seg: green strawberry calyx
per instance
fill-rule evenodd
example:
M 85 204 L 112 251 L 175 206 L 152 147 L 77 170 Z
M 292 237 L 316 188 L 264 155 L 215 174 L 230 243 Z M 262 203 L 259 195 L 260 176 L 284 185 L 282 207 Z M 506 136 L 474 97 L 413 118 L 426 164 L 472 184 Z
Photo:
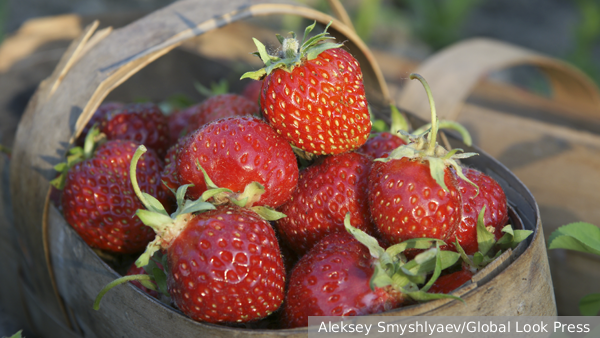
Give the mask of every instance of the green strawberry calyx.
M 295 32 L 290 32 L 290 38 L 284 38 L 278 34 L 276 36 L 282 46 L 281 52 L 277 55 L 270 55 L 267 51 L 265 45 L 255 38 L 252 38 L 258 50 L 255 54 L 259 56 L 265 65 L 265 67 L 256 71 L 248 72 L 242 75 L 241 79 L 248 78 L 259 80 L 268 75 L 275 69 L 282 69 L 290 73 L 296 66 L 301 65 L 304 60 L 310 60 L 314 59 L 322 52 L 329 49 L 338 48 L 343 45 L 331 42 L 322 42 L 334 38 L 326 32 L 332 22 L 329 22 L 323 32 L 308 39 L 307 38 L 310 33 L 316 26 L 316 20 L 312 25 L 308 26 L 305 30 L 302 44 L 297 40 Z
M 66 178 L 70 169 L 77 164 L 93 157 L 96 148 L 106 140 L 105 134 L 101 133 L 96 124 L 89 131 L 84 141 L 84 146 L 82 147 L 77 146 L 72 148 L 68 151 L 66 161 L 55 165 L 54 168 L 59 174 L 56 178 L 50 181 L 51 185 L 60 190 L 62 190 L 66 183 Z
M 385 162 L 406 157 L 411 159 L 428 162 L 432 178 L 448 193 L 449 190 L 444 181 L 444 173 L 446 168 L 452 167 L 460 178 L 470 183 L 479 191 L 477 185 L 467 178 L 464 174 L 461 166 L 457 160 L 463 159 L 477 155 L 477 153 L 457 153 L 463 149 L 455 149 L 448 151 L 437 143 L 437 135 L 439 127 L 439 122 L 437 117 L 435 105 L 430 87 L 424 78 L 420 74 L 411 73 L 410 79 L 418 79 L 423 85 L 427 93 L 431 109 L 431 127 L 423 133 L 412 135 L 400 130 L 400 132 L 406 135 L 409 139 L 409 143 L 401 146 L 391 152 L 387 158 L 374 159 L 380 161 Z
M 467 255 L 464 250 L 460 245 L 457 238 L 455 241 L 455 246 L 463 261 L 474 270 L 479 270 L 483 268 L 493 261 L 508 249 L 515 249 L 519 244 L 530 236 L 534 232 L 529 230 L 514 230 L 510 224 L 506 225 L 501 231 L 505 234 L 496 242 L 494 232 L 495 230 L 493 226 L 486 226 L 484 222 L 485 205 L 479 213 L 476 227 L 478 246 L 478 251 L 472 255 Z
M 353 227 L 350 223 L 350 213 L 347 213 L 344 221 L 345 229 L 360 242 L 368 248 L 373 259 L 374 272 L 370 281 L 371 289 L 380 288 L 398 291 L 403 295 L 415 301 L 425 301 L 443 298 L 451 298 L 465 302 L 460 297 L 446 294 L 435 294 L 427 292 L 440 275 L 441 271 L 456 264 L 460 258 L 460 253 L 440 250 L 440 246 L 445 244 L 442 240 L 430 238 L 420 238 L 410 239 L 383 249 L 375 238 L 361 230 Z M 424 249 L 427 250 L 415 256 L 413 260 L 407 261 L 406 257 L 403 252 L 408 249 Z M 431 278 L 427 279 L 430 274 Z
M 274 221 L 286 217 L 286 215 L 268 206 L 255 206 L 254 204 L 260 200 L 261 195 L 265 193 L 265 187 L 261 184 L 257 182 L 252 182 L 246 185 L 243 192 L 237 193 L 227 188 L 220 188 L 211 180 L 204 168 L 200 165 L 199 161 L 196 161 L 197 168 L 202 171 L 207 189 L 201 196 L 200 199 L 204 201 L 212 201 L 213 204 L 218 205 L 229 203 L 231 203 L 243 208 L 247 208 L 252 210 L 265 220 L 270 221 Z
M 178 188 L 176 192 L 177 209 L 173 214 L 169 215 L 166 211 L 161 203 L 154 197 L 141 191 L 137 182 L 136 171 L 137 164 L 140 158 L 147 150 L 144 145 L 140 145 L 134 154 L 131 161 L 130 168 L 130 178 L 134 191 L 146 209 L 138 209 L 136 214 L 144 224 L 152 228 L 156 233 L 156 237 L 153 241 L 149 243 L 144 253 L 140 256 L 136 262 L 136 267 L 142 267 L 147 265 L 153 255 L 162 248 L 167 249 L 173 241 L 185 227 L 191 218 L 194 217 L 194 213 L 216 209 L 214 205 L 201 199 L 193 201 L 185 199 L 186 190 L 190 185 L 184 185 Z

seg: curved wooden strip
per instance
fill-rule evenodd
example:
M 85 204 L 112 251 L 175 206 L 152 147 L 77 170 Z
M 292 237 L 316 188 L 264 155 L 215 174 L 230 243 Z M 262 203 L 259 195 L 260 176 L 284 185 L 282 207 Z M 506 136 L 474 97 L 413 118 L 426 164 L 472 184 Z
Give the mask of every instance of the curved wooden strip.
M 419 66 L 416 72 L 420 74 L 426 78 L 432 89 L 439 117 L 445 119 L 456 120 L 462 108 L 463 104 L 479 82 L 491 72 L 520 65 L 530 65 L 537 66 L 547 77 L 551 85 L 554 101 L 563 105 L 579 107 L 582 112 L 600 117 L 600 94 L 595 84 L 582 72 L 566 63 L 534 52 L 529 50 L 494 40 L 477 38 L 458 43 L 432 56 Z M 427 120 L 429 119 L 429 108 L 425 93 L 420 83 L 416 81 L 408 81 L 397 100 L 399 106 L 418 115 Z

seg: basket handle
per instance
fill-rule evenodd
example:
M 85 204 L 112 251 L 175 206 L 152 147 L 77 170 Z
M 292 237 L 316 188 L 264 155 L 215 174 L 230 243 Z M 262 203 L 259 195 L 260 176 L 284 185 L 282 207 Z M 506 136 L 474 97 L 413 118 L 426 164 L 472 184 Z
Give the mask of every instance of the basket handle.
M 479 82 L 491 72 L 521 65 L 531 65 L 536 66 L 547 76 L 552 92 L 551 103 L 562 112 L 583 117 L 600 117 L 600 93 L 593 81 L 579 70 L 565 62 L 523 48 L 490 39 L 475 38 L 458 43 L 434 55 L 421 64 L 416 71 L 427 79 L 433 91 L 439 118 L 453 120 L 457 119 L 468 96 L 472 93 Z M 412 112 L 426 120 L 429 120 L 429 105 L 421 85 L 415 81 L 408 81 L 397 99 L 398 105 Z

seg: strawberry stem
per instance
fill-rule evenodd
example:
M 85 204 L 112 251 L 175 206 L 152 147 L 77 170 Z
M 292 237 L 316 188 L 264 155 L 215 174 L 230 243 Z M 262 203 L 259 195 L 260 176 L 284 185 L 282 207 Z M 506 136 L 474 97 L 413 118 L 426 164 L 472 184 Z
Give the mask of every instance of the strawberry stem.
M 152 277 L 148 275 L 144 274 L 140 274 L 138 275 L 134 275 L 124 276 L 115 280 L 108 284 L 100 291 L 95 300 L 93 306 L 94 310 L 99 310 L 101 300 L 106 293 L 116 286 L 127 282 L 136 280 L 139 281 L 151 281 Z M 151 285 L 146 285 L 147 287 Z
M 142 155 L 148 150 L 144 145 L 140 145 L 136 150 L 131 160 L 130 167 L 130 178 L 134 191 L 136 195 L 147 209 L 153 210 L 150 204 L 142 193 L 138 185 L 136 172 L 137 164 Z
M 431 112 L 431 129 L 429 139 L 429 143 L 428 148 L 426 152 L 429 155 L 434 155 L 435 151 L 437 134 L 438 130 L 438 124 L 436 110 L 431 90 L 426 80 L 420 75 L 415 73 L 410 73 L 410 79 L 412 80 L 416 79 L 420 81 L 425 89 L 427 94 L 430 106 Z

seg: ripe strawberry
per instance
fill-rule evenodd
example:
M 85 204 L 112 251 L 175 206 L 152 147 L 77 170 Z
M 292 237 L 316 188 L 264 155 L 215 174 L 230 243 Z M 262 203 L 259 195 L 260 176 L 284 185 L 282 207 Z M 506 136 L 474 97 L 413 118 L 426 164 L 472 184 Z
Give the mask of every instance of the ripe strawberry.
M 489 176 L 475 169 L 467 168 L 463 168 L 464 175 L 472 182 L 478 186 L 479 191 L 469 183 L 459 178 L 458 183 L 463 202 L 461 221 L 453 236 L 451 236 L 448 242 L 448 250 L 456 250 L 454 243 L 456 238 L 466 254 L 470 255 L 474 254 L 478 251 L 477 228 L 477 222 L 479 213 L 485 205 L 484 220 L 485 227 L 490 226 L 494 228 L 494 233 L 497 241 L 503 236 L 502 229 L 508 222 L 508 215 L 507 200 L 504 192 L 500 185 L 493 179 Z
M 275 232 L 269 223 L 251 210 L 233 205 L 215 206 L 200 199 L 195 201 L 183 200 L 189 185 L 182 185 L 177 192 L 178 209 L 169 216 L 159 202 L 149 195 L 142 193 L 137 186 L 137 181 L 132 180 L 134 190 L 146 208 L 137 210 L 137 215 L 156 232 L 156 236 L 136 262 L 136 266 L 141 267 L 148 265 L 152 256 L 158 251 L 162 250 L 165 272 L 154 268 L 145 275 L 138 275 L 139 280 L 155 280 L 160 291 L 168 295 L 179 309 L 194 320 L 216 323 L 244 323 L 258 320 L 267 316 L 279 308 L 284 299 L 285 271 Z M 94 308 L 98 309 L 102 296 L 114 286 L 133 279 L 126 276 L 110 283 L 97 296 Z M 140 157 L 147 149 L 141 145 L 131 160 L 131 170 L 135 170 Z
M 446 294 L 450 293 L 458 288 L 464 284 L 468 281 L 473 277 L 474 273 L 467 268 L 463 268 L 462 270 L 441 276 L 436 280 L 428 291 L 428 292 L 433 293 L 442 293 Z
M 253 102 L 257 102 L 259 101 L 262 85 L 262 81 L 252 80 L 252 81 L 245 85 L 245 86 L 242 92 L 242 96 L 246 97 L 248 99 Z
M 155 237 L 151 228 L 145 226 L 135 214 L 136 210 L 144 206 L 134 194 L 129 175 L 129 163 L 139 144 L 125 140 L 112 140 L 100 145 L 92 158 L 83 161 L 75 165 L 68 171 L 62 197 L 62 206 L 65 219 L 79 234 L 87 244 L 93 247 L 117 253 L 136 253 L 144 250 L 147 244 Z M 137 175 L 141 190 L 152 195 L 159 195 L 160 173 L 162 163 L 154 152 L 150 151 L 142 158 Z
M 126 105 L 120 109 L 113 110 L 108 113 L 102 121 L 100 129 L 107 137 L 110 140 L 120 139 L 134 141 L 138 143 L 143 144 L 149 148 L 155 150 L 160 157 L 164 156 L 170 144 L 170 141 L 167 118 L 162 112 L 158 106 L 152 103 L 146 103 L 142 104 L 130 104 Z
M 241 193 L 250 182 L 257 182 L 264 187 L 265 192 L 253 205 L 267 205 L 275 208 L 287 202 L 297 185 L 298 175 L 298 165 L 294 154 L 289 144 L 282 138 L 267 124 L 255 116 L 245 116 L 221 119 L 206 125 L 189 136 L 177 159 L 177 170 L 180 184 L 194 184 L 187 192 L 191 199 L 197 198 L 208 189 L 203 173 L 198 164 L 202 167 L 217 186 L 230 189 L 235 193 Z
M 189 125 L 188 134 L 206 124 L 226 117 L 250 115 L 257 115 L 260 110 L 256 101 L 252 101 L 243 96 L 230 93 L 211 96 L 201 103 L 188 108 L 181 113 L 185 114 L 189 114 Z
M 371 123 L 367 106 L 360 67 L 355 58 L 338 44 L 318 42 L 332 38 L 326 34 L 327 27 L 325 32 L 305 41 L 301 46 L 294 36 L 287 39 L 280 38 L 283 47 L 281 56 L 269 56 L 263 44 L 255 40 L 259 53 L 267 68 L 244 74 L 242 78 L 248 77 L 256 79 L 264 78 L 260 97 L 261 111 L 264 117 L 273 128 L 293 145 L 307 152 L 317 154 L 337 154 L 357 149 L 366 141 L 371 129 Z M 314 28 L 314 24 L 306 29 L 305 37 Z
M 368 176 L 372 162 L 369 157 L 363 154 L 355 153 L 346 153 L 338 155 L 326 157 L 322 162 L 308 167 L 301 172 L 298 182 L 298 187 L 293 194 L 289 202 L 279 209 L 283 213 L 288 216 L 277 221 L 276 226 L 285 243 L 300 255 L 305 253 L 326 235 L 333 232 L 345 231 L 344 220 L 346 213 L 350 212 L 353 226 L 369 233 L 374 233 L 374 228 L 371 222 L 367 197 Z
M 391 151 L 406 143 L 403 139 L 398 136 L 388 132 L 380 132 L 369 138 L 357 151 L 365 154 L 369 155 L 374 158 L 383 158 L 388 156 Z
M 429 166 L 424 162 L 404 157 L 386 162 L 381 162 L 374 165 L 370 176 L 369 199 L 373 217 L 383 238 L 392 244 L 401 242 L 408 239 L 425 237 L 446 240 L 453 234 L 460 221 L 461 199 L 456 180 L 453 173 L 448 169 L 444 169 L 444 180 L 449 191 L 447 192 L 441 187 L 431 175 Z
M 94 113 L 84 128 L 82 132 L 76 141 L 76 145 L 83 146 L 86 137 L 93 125 L 97 123 L 100 124 L 103 119 L 105 119 L 107 114 L 113 110 L 121 109 L 125 104 L 118 102 L 107 102 L 102 104 L 98 108 Z
M 261 218 L 250 210 L 233 206 L 220 206 L 215 210 L 202 213 L 190 219 L 177 238 L 173 240 L 167 250 L 169 271 L 167 285 L 174 302 L 182 311 L 195 320 L 214 322 L 247 322 L 265 317 L 277 309 L 283 301 L 284 294 L 285 272 L 278 243 L 274 232 L 269 223 Z
M 187 137 L 181 137 L 175 145 L 171 146 L 168 150 L 165 159 L 165 164 L 163 169 L 161 172 L 161 180 L 162 184 L 160 186 L 166 195 L 174 201 L 175 199 L 175 194 L 172 192 L 177 190 L 181 184 L 179 183 L 179 179 L 177 171 L 177 159 L 181 150 L 183 146 L 187 141 Z
M 304 256 L 299 261 L 292 271 L 283 309 L 283 325 L 288 328 L 308 326 L 308 316 L 356 316 L 377 313 L 398 307 L 405 301 L 404 296 L 401 292 L 388 288 L 376 288 L 372 290 L 370 286 L 370 280 L 374 273 L 373 260 L 367 247 L 362 244 L 347 232 L 337 232 L 329 235 L 323 239 Z
M 436 143 L 437 119 L 432 99 L 432 127 L 430 132 L 424 135 L 412 138 L 410 143 L 400 147 L 390 153 L 389 157 L 375 160 L 379 162 L 373 166 L 369 179 L 369 202 L 372 216 L 382 237 L 391 244 L 414 238 L 425 237 L 446 240 L 453 234 L 461 219 L 462 201 L 458 188 L 457 176 L 467 180 L 455 158 L 464 158 L 473 154 L 455 155 L 456 151 L 449 153 Z M 430 98 L 432 96 L 427 83 L 418 75 L 411 74 L 411 78 L 419 78 L 424 85 Z M 456 174 L 449 167 L 456 169 Z

